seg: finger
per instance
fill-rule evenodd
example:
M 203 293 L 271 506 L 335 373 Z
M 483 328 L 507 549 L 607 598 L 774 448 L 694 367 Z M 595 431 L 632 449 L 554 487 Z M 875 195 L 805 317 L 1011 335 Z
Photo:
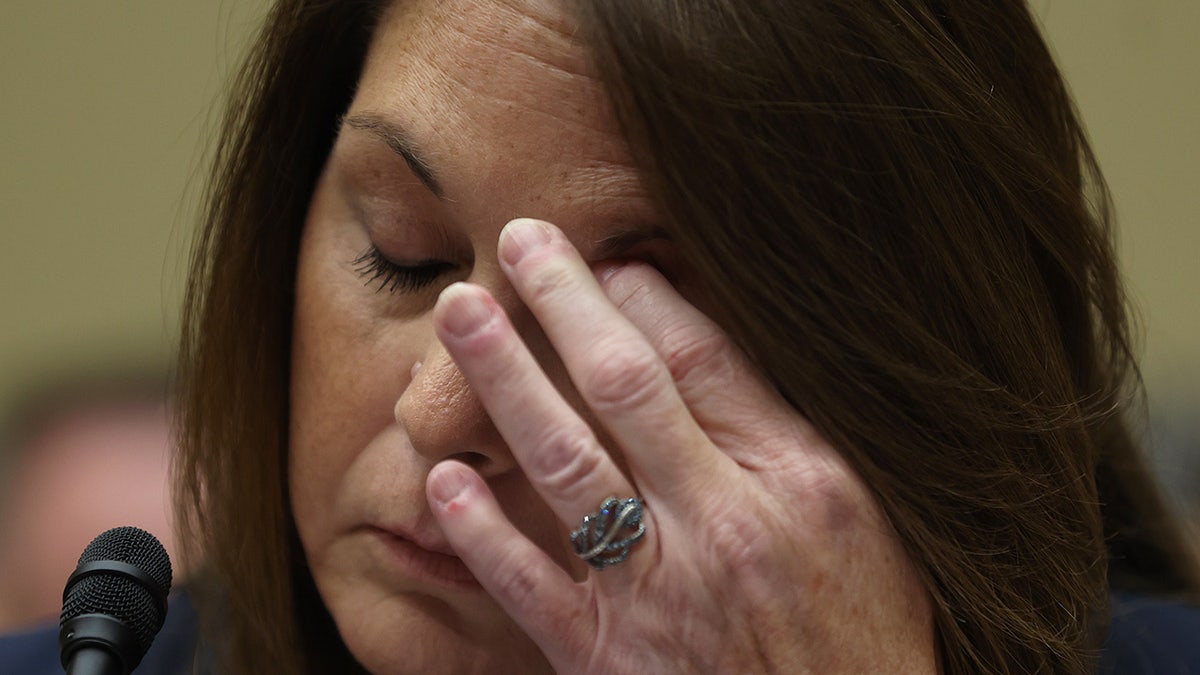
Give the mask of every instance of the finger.
M 605 496 L 633 496 L 634 490 L 588 426 L 551 383 L 493 299 L 480 287 L 459 283 L 444 290 L 433 312 L 436 333 L 480 400 L 530 482 L 564 524 L 577 524 L 583 515 L 592 512 Z
M 542 650 L 552 663 L 567 663 L 571 654 L 581 653 L 582 640 L 594 633 L 595 616 L 589 612 L 585 589 L 576 583 L 539 548 L 516 529 L 504 515 L 491 492 L 475 472 L 465 465 L 454 461 L 444 461 L 435 466 L 428 476 L 426 490 L 430 507 L 450 544 L 487 592 Z
M 541 221 L 520 219 L 510 222 L 502 232 L 499 246 L 501 263 L 511 282 L 554 346 L 581 396 L 623 451 L 636 480 L 646 493 L 670 496 L 697 476 L 703 476 L 720 457 L 686 408 L 664 363 L 643 335 L 611 303 L 576 250 L 557 228 Z
M 786 411 L 791 419 L 796 415 L 761 373 L 718 325 L 689 302 L 653 267 L 632 260 L 605 266 L 597 275 L 604 291 L 618 309 L 645 336 L 664 362 L 681 396 L 696 420 L 717 445 L 736 458 L 762 451 L 761 443 L 746 444 L 744 436 L 751 432 L 761 439 L 764 413 Z M 747 453 L 739 453 L 737 448 L 745 448 Z M 790 437 L 789 448 L 797 438 Z

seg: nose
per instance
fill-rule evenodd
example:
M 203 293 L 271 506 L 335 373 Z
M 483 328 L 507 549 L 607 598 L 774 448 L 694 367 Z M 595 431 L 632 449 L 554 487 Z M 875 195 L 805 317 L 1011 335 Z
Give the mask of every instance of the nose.
M 396 404 L 394 412 L 396 420 L 407 433 L 413 448 L 432 464 L 447 459 L 455 459 L 469 465 L 486 479 L 502 474 L 515 468 L 516 462 L 480 401 L 441 343 L 433 336 L 431 343 L 405 391 Z

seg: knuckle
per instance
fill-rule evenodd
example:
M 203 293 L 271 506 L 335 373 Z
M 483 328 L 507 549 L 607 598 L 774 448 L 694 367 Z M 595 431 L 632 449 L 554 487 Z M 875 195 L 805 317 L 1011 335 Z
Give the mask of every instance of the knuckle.
M 569 294 L 576 285 L 571 268 L 565 261 L 558 257 L 549 257 L 542 260 L 537 265 L 530 265 L 529 273 L 522 275 L 522 294 L 525 300 L 531 307 L 544 305 L 563 295 Z
M 683 382 L 697 379 L 706 380 L 713 377 L 718 377 L 732 369 L 733 363 L 731 345 L 724 336 L 716 332 L 695 330 L 693 326 L 684 326 L 663 336 L 663 348 L 664 360 L 674 381 Z
M 583 384 L 581 392 L 597 412 L 636 410 L 660 393 L 665 383 L 661 365 L 656 354 L 648 348 L 627 347 L 623 349 L 619 347 L 607 350 L 607 354 L 600 359 Z
M 711 535 L 711 548 L 714 560 L 718 561 L 725 575 L 732 580 L 760 578 L 769 558 L 770 544 L 768 535 L 761 522 L 747 514 L 741 512 L 734 514 L 727 514 L 719 520 Z
M 499 594 L 518 607 L 527 608 L 535 607 L 539 604 L 537 600 L 537 591 L 541 574 L 535 565 L 524 564 L 517 560 L 504 560 L 504 564 L 495 565 L 495 585 Z
M 531 468 L 531 480 L 535 481 L 542 490 L 549 495 L 560 498 L 567 498 L 573 493 L 579 490 L 580 486 L 589 484 L 588 479 L 597 472 L 604 457 L 604 454 L 591 434 L 574 431 L 567 431 L 551 436 L 534 456 Z
M 610 276 L 603 284 L 605 290 L 613 304 L 623 313 L 639 313 L 642 308 L 652 305 L 647 301 L 652 297 L 651 288 L 646 279 L 643 266 L 627 263 Z

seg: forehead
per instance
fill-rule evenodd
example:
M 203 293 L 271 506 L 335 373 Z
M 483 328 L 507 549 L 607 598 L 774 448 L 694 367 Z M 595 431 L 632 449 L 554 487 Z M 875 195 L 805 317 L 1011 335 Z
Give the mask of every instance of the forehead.
M 505 197 L 521 195 L 526 203 L 512 207 L 536 210 L 512 215 L 553 216 L 536 209 L 550 206 L 545 201 L 570 202 L 580 200 L 602 210 L 607 202 L 641 198 L 640 185 L 625 142 L 615 122 L 604 87 L 592 72 L 584 46 L 577 40 L 575 23 L 557 2 L 477 0 L 421 0 L 396 3 L 385 13 L 373 39 L 351 113 L 369 113 L 395 122 L 423 152 L 452 202 L 467 195 Z

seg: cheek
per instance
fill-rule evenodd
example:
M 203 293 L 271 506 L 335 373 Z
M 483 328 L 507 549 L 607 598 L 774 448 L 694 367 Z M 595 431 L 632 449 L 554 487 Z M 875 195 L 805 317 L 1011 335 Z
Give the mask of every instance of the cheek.
M 393 406 L 408 383 L 417 352 L 415 334 L 420 332 L 419 321 L 399 322 L 375 315 L 378 298 L 365 286 L 346 261 L 353 259 L 352 247 L 341 246 L 318 225 L 310 225 L 303 236 L 298 264 L 292 352 L 289 428 L 289 483 L 293 509 L 303 536 L 310 524 L 334 512 L 339 495 L 346 491 L 345 478 L 353 464 L 370 442 L 394 423 Z

